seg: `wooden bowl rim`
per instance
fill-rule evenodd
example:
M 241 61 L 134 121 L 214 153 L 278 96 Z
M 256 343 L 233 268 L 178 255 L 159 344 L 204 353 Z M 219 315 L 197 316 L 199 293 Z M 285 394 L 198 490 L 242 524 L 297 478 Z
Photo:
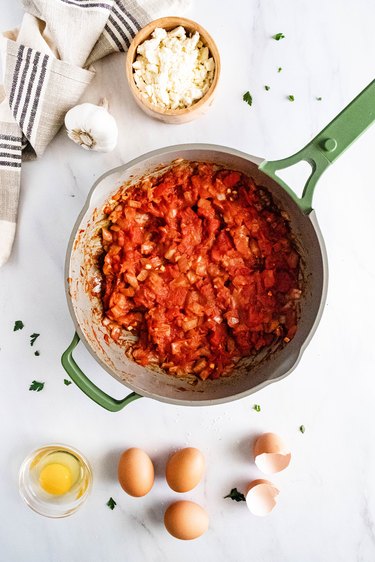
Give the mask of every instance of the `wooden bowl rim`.
M 134 96 L 147 108 L 153 112 L 162 115 L 181 116 L 200 108 L 208 101 L 216 88 L 219 79 L 221 67 L 219 51 L 215 42 L 210 34 L 201 25 L 190 19 L 174 16 L 164 17 L 154 20 L 141 29 L 134 37 L 129 47 L 126 59 L 126 75 L 129 86 Z M 139 45 L 148 39 L 157 26 L 163 28 L 168 31 L 178 26 L 182 26 L 189 31 L 198 31 L 204 45 L 208 47 L 210 54 L 213 58 L 215 63 L 214 77 L 211 86 L 201 99 L 186 108 L 172 109 L 165 109 L 154 105 L 142 96 L 133 78 L 133 70 L 132 65 L 136 56 L 136 52 Z

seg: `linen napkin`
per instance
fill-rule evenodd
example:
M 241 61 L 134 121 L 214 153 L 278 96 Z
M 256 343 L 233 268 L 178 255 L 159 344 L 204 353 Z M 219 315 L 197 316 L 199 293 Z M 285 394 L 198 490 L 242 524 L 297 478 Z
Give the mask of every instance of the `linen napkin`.
M 180 13 L 189 6 L 191 0 L 22 0 L 25 13 L 20 28 L 4 33 L 0 40 L 4 87 L 0 87 L 0 267 L 9 259 L 15 235 L 22 161 L 41 156 L 49 143 L 60 129 L 66 112 L 76 104 L 95 75 L 93 64 L 98 60 L 113 52 L 123 52 L 127 50 L 134 35 L 148 22 L 159 17 Z

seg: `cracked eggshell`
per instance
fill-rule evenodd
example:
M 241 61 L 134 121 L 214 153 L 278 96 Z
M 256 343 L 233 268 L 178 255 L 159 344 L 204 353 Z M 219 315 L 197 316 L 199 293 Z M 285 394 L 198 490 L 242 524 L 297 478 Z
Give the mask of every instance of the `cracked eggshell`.
M 265 433 L 256 439 L 254 446 L 254 458 L 256 466 L 265 474 L 273 474 L 282 471 L 289 465 L 291 458 L 291 453 L 281 437 L 274 433 Z
M 247 506 L 251 513 L 257 516 L 265 516 L 272 512 L 277 502 L 277 498 L 280 492 L 271 482 L 263 479 L 258 479 L 250 483 L 246 496 L 246 500 Z

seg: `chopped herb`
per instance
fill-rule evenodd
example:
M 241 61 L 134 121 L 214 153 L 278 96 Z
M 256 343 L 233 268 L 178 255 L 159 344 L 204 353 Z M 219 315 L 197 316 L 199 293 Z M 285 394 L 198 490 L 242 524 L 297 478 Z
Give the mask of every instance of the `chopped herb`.
M 282 33 L 278 33 L 271 37 L 275 40 L 278 41 L 281 39 L 285 38 L 285 35 Z
M 235 488 L 233 488 L 228 495 L 225 496 L 224 499 L 229 498 L 237 502 L 244 501 L 246 501 L 246 499 L 244 495 Z
M 249 91 L 248 91 L 243 94 L 243 101 L 245 101 L 250 107 L 252 104 L 252 97 Z
M 22 330 L 24 327 L 24 325 L 22 321 L 18 320 L 16 320 L 14 326 L 13 331 L 15 331 Z
M 318 101 L 322 101 L 322 97 L 316 97 L 317 102 Z
M 264 87 L 266 91 L 269 91 L 270 90 L 270 86 L 269 85 L 265 85 Z
M 289 95 L 288 98 L 289 101 L 294 102 L 295 100 L 295 99 L 294 95 Z
M 73 381 L 67 380 L 69 379 L 64 379 L 64 383 L 67 387 L 68 386 L 73 383 L 71 382 Z
M 254 404 L 253 406 L 253 410 L 257 411 L 255 412 L 260 412 L 261 410 L 261 408 L 259 404 Z
M 115 500 L 114 500 L 111 496 L 106 504 L 111 510 L 113 510 L 117 504 Z
M 278 68 L 277 72 L 280 73 L 282 71 L 282 67 L 278 67 Z
M 40 392 L 42 389 L 43 391 L 44 385 L 46 383 L 37 381 L 34 380 L 30 386 L 29 389 L 31 391 L 33 391 Z
M 305 433 L 305 426 L 303 425 L 302 424 L 299 428 L 299 429 L 302 434 Z
M 35 351 L 34 355 L 36 356 L 40 356 L 40 352 L 39 351 Z
M 33 346 L 36 340 L 40 335 L 41 334 L 34 333 L 32 335 L 31 333 L 30 340 L 30 345 Z

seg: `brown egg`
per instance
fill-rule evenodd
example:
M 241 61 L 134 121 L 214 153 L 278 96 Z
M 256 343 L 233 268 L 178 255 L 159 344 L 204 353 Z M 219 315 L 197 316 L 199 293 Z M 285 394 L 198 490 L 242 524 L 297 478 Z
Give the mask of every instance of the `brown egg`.
M 275 507 L 277 502 L 277 498 L 279 494 L 279 490 L 269 481 L 261 479 L 252 481 L 248 487 L 246 498 L 246 502 L 249 509 L 254 515 L 260 516 L 264 516 L 270 513 Z
M 209 525 L 209 520 L 207 512 L 199 505 L 190 501 L 177 501 L 169 506 L 166 511 L 164 517 L 164 523 L 167 530 L 173 537 L 182 540 L 192 540 L 197 538 L 204 534 L 207 530 Z
M 141 497 L 146 495 L 152 488 L 154 481 L 154 466 L 149 456 L 142 449 L 136 448 L 130 448 L 122 453 L 118 466 L 118 480 L 124 491 L 128 494 L 134 497 Z
M 257 439 L 254 445 L 254 457 L 255 463 L 260 470 L 266 474 L 271 474 L 279 472 L 285 469 L 289 465 L 291 458 L 291 452 L 280 437 L 276 434 L 272 433 L 265 433 Z
M 189 491 L 196 487 L 202 478 L 205 467 L 205 460 L 201 452 L 197 448 L 189 447 L 180 450 L 173 454 L 168 460 L 166 468 L 166 480 L 171 489 L 180 493 Z

